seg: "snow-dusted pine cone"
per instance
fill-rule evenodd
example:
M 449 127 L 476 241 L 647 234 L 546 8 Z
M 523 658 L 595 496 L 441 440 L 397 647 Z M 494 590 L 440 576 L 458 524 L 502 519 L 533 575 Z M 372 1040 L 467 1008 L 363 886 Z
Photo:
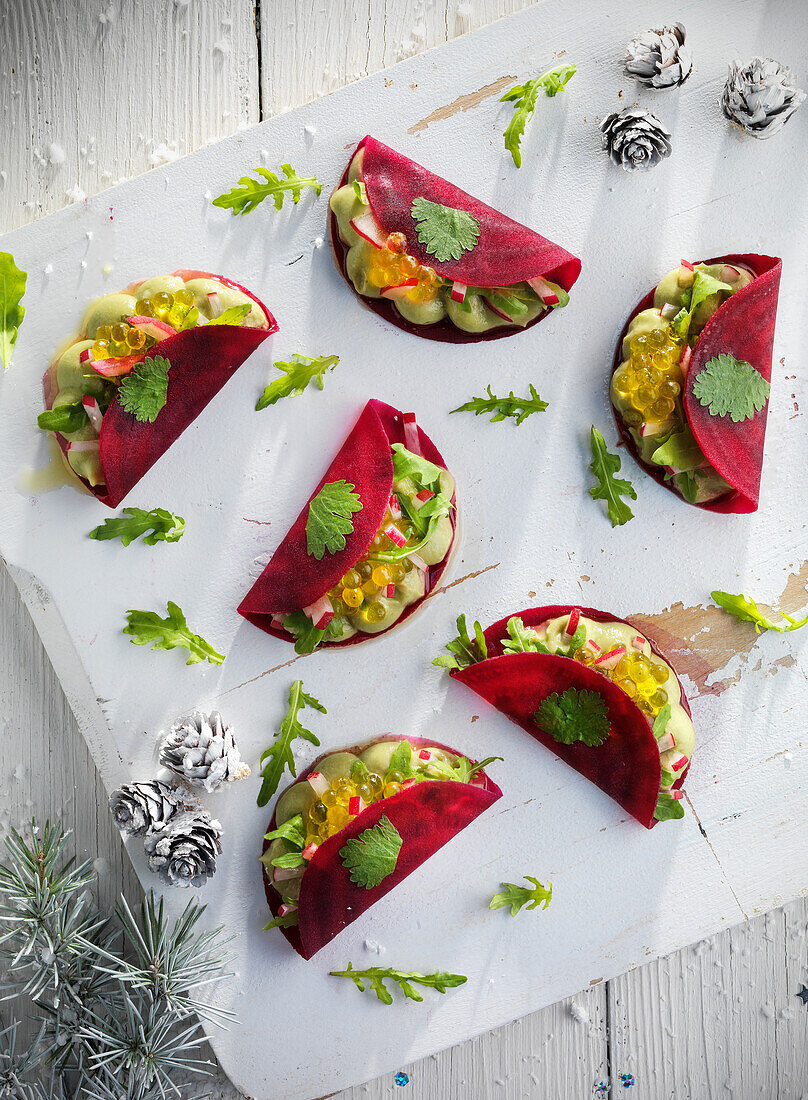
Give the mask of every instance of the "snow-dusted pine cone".
M 681 85 L 692 72 L 692 56 L 689 49 L 685 44 L 685 28 L 680 22 L 672 25 L 650 30 L 636 36 L 627 46 L 625 68 L 627 73 L 645 85 L 657 88 L 666 88 Z
M 739 60 L 731 62 L 720 102 L 724 115 L 734 124 L 746 133 L 758 138 L 764 138 L 772 136 L 781 129 L 805 99 L 805 93 L 796 86 L 791 70 L 770 58 L 755 57 L 743 66 Z
M 225 782 L 231 782 L 250 775 L 250 767 L 242 761 L 230 726 L 225 726 L 219 713 L 213 711 L 209 716 L 197 711 L 174 724 L 162 743 L 159 759 L 161 764 L 186 780 L 192 785 L 210 793 L 221 788 Z
M 601 124 L 603 148 L 607 150 L 614 164 L 621 166 L 625 171 L 648 170 L 671 154 L 670 133 L 657 117 L 644 108 L 628 107 L 621 112 L 610 114 Z
M 109 803 L 115 824 L 125 836 L 145 836 L 164 826 L 182 807 L 182 800 L 169 785 L 157 780 L 148 782 L 125 784 L 110 795 Z
M 161 830 L 146 837 L 145 846 L 150 870 L 159 874 L 168 885 L 186 887 L 191 886 L 200 887 L 215 873 L 217 856 L 222 850 L 220 839 L 222 830 L 219 821 L 213 820 L 207 811 L 194 810 L 176 814 Z

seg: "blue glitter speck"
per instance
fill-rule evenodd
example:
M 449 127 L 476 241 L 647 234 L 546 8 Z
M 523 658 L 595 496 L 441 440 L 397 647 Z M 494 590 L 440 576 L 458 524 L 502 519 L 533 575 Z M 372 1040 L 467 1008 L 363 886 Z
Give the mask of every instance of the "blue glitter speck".
M 620 1081 L 624 1088 L 628 1088 L 632 1087 L 635 1083 L 635 1079 L 633 1075 L 629 1073 L 625 1073 L 620 1075 Z
M 400 1070 L 395 1076 L 394 1080 L 397 1085 L 402 1086 L 406 1086 L 409 1082 L 409 1078 L 407 1074 Z
M 610 1087 L 606 1082 L 601 1081 L 597 1084 L 593 1086 L 593 1090 L 596 1095 L 604 1095 L 608 1094 Z

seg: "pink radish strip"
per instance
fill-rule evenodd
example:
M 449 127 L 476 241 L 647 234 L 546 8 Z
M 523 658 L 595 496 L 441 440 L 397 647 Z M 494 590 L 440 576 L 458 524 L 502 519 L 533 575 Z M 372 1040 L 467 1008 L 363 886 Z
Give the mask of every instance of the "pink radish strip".
M 329 789 L 330 785 L 329 781 L 320 772 L 312 772 L 306 779 L 316 795 L 321 796 Z
M 387 234 L 372 212 L 369 211 L 351 220 L 350 224 L 354 231 L 377 248 L 384 248 L 386 244 Z
M 665 320 L 671 320 L 679 313 L 679 307 L 672 303 L 665 303 L 659 312 L 661 317 Z
M 458 302 L 464 302 L 468 288 L 466 284 L 455 281 L 452 286 L 451 295 L 452 300 Z
M 348 809 L 349 814 L 356 815 L 366 808 L 366 802 L 359 796 L 353 796 L 349 800 Z
M 388 583 L 384 590 L 384 594 L 386 598 L 390 599 L 395 596 L 395 587 L 396 587 L 394 583 Z
M 546 280 L 540 277 L 536 277 L 527 280 L 529 284 L 543 302 L 547 305 L 553 305 L 558 303 L 559 299 L 556 293 Z
M 86 394 L 82 399 L 82 403 L 86 413 L 95 431 L 100 434 L 102 419 L 102 414 L 99 408 L 96 398 Z
M 645 640 L 641 635 L 636 635 L 632 640 L 632 646 L 637 649 L 642 649 L 645 644 Z
M 408 556 L 410 560 L 416 568 L 423 572 L 427 572 L 429 568 L 428 564 L 425 561 L 417 552 L 411 552 Z
M 212 318 L 217 318 L 224 312 L 224 308 L 219 293 L 214 291 L 207 294 L 207 296 L 211 311 Z
M 682 800 L 684 797 L 684 792 L 681 790 L 671 790 L 667 793 L 669 793 L 671 797 L 675 800 Z
M 67 451 L 84 452 L 90 452 L 99 451 L 100 447 L 100 439 L 94 439 L 96 440 L 67 442 Z
M 430 761 L 432 755 L 430 751 L 425 749 L 421 749 L 418 755 L 420 760 L 425 761 Z
M 380 291 L 380 295 L 385 298 L 391 300 L 399 300 L 404 298 L 412 289 L 418 285 L 417 279 L 412 278 L 404 281 L 399 284 L 383 287 Z
M 406 545 L 407 539 L 399 529 L 394 524 L 390 524 L 384 529 L 384 533 L 397 547 L 402 548 Z
M 614 668 L 619 661 L 627 652 L 626 647 L 621 645 L 601 655 L 595 662 L 595 667 L 610 669 Z
M 309 861 L 313 858 L 317 851 L 319 846 L 313 842 L 312 842 L 304 848 L 302 852 L 302 856 L 304 860 Z
M 682 259 L 679 265 L 693 272 L 695 271 L 695 265 L 686 260 Z
M 411 453 L 422 456 L 419 432 L 416 423 L 415 413 L 403 413 L 403 423 L 405 446 Z
M 272 876 L 273 882 L 277 882 L 286 881 L 300 877 L 302 872 L 300 867 L 292 868 L 273 867 L 272 872 Z
M 734 267 L 730 265 L 724 265 L 721 274 L 721 281 L 728 283 L 735 282 L 740 276 L 740 272 Z
M 668 766 L 674 771 L 679 771 L 687 765 L 688 761 L 688 757 L 683 754 L 679 754 Z
M 303 609 L 305 614 L 309 617 L 314 625 L 318 629 L 324 629 L 333 618 L 334 614 L 333 607 L 327 594 L 311 605 Z
M 682 351 L 679 361 L 683 374 L 686 374 L 691 360 L 692 352 L 690 345 L 686 344 Z
M 659 435 L 669 430 L 670 425 L 664 422 L 658 421 L 647 421 L 642 424 L 640 434 L 642 438 Z
M 671 750 L 675 748 L 675 740 L 672 734 L 666 733 L 658 739 L 658 745 L 660 753 Z
M 273 615 L 271 623 L 272 627 L 281 629 L 283 628 L 284 616 L 277 615 Z
M 165 338 L 176 334 L 176 330 L 170 325 L 157 319 L 144 316 L 130 316 L 125 319 L 131 326 L 138 329 L 159 342 Z
M 595 652 L 599 654 L 602 652 L 601 647 L 592 639 L 588 639 L 586 644 Z
M 581 613 L 579 608 L 574 608 L 570 613 L 566 628 L 566 634 L 570 636 L 574 635 L 578 627 L 580 619 Z
M 298 911 L 296 905 L 284 903 L 280 905 L 278 912 L 278 916 L 282 917 L 292 912 Z
M 410 787 L 415 785 L 416 781 L 414 778 L 407 778 L 402 784 L 402 790 Z
M 391 516 L 395 520 L 400 519 L 402 514 L 400 503 L 397 496 L 394 492 L 389 499 L 388 506 Z

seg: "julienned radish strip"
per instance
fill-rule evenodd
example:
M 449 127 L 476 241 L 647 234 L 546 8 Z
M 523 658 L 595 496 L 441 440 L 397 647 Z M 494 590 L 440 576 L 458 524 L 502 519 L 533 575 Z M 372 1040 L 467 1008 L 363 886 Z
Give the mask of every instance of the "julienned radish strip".
M 468 288 L 466 284 L 455 281 L 452 286 L 451 295 L 452 300 L 458 302 L 464 302 Z
M 407 544 L 407 539 L 395 524 L 390 524 L 385 527 L 384 532 L 385 536 L 389 538 L 398 548 L 402 548 Z
M 320 772 L 311 772 L 308 777 L 308 782 L 315 794 L 320 797 L 329 789 L 330 785 L 329 781 Z
M 126 322 L 135 328 L 159 342 L 167 337 L 175 335 L 176 331 L 171 325 L 157 319 L 144 316 L 135 315 L 126 317 Z
M 290 913 L 297 911 L 297 905 L 286 903 L 280 905 L 278 912 L 279 917 L 283 917 Z
M 689 344 L 686 344 L 683 349 L 680 358 L 680 366 L 683 374 L 686 375 L 688 370 L 692 354 L 692 349 Z
M 313 604 L 303 609 L 305 614 L 312 622 L 316 629 L 324 629 L 334 616 L 334 610 L 328 595 L 326 594 Z
M 422 453 L 418 428 L 416 422 L 415 413 L 403 413 L 403 424 L 405 443 L 406 449 L 415 454 L 421 456 Z
M 507 322 L 512 323 L 513 319 L 509 314 L 505 312 L 500 308 L 494 305 L 488 296 L 483 295 L 487 308 L 497 316 Z
M 556 293 L 546 280 L 540 277 L 536 277 L 526 281 L 537 294 L 544 304 L 549 305 L 554 305 L 558 303 L 559 299 Z
M 101 426 L 103 415 L 101 412 L 96 398 L 89 395 L 84 395 L 82 399 L 82 404 L 90 422 L 95 431 L 100 434 Z
M 98 451 L 100 447 L 100 439 L 83 441 L 73 441 L 67 443 L 67 450 L 75 452 L 89 452 Z
M 377 248 L 382 248 L 386 246 L 387 235 L 381 225 L 375 217 L 372 212 L 368 211 L 360 216 L 351 220 L 350 225 L 355 232 Z
M 395 594 L 395 584 L 391 582 L 392 583 L 388 583 L 384 590 L 384 594 L 386 598 L 390 599 L 394 598 Z
M 641 635 L 636 635 L 632 640 L 632 646 L 637 649 L 642 649 L 645 644 L 645 640 Z
M 422 490 L 416 494 L 414 501 L 414 506 L 419 510 L 431 499 L 436 495 L 430 490 Z
M 416 568 L 425 573 L 428 571 L 429 567 L 427 563 L 417 552 L 413 551 L 407 556 Z
M 595 665 L 602 668 L 610 669 L 614 668 L 622 657 L 626 655 L 627 651 L 626 647 L 622 645 L 610 650 L 603 654 L 595 661 Z
M 658 738 L 658 746 L 661 753 L 675 748 L 675 740 L 672 734 L 666 733 Z
M 400 503 L 398 497 L 395 493 L 392 493 L 390 497 L 388 506 L 391 516 L 395 520 L 401 519 L 402 513 Z
M 286 881 L 300 877 L 302 870 L 300 867 L 290 868 L 272 867 L 272 878 L 274 882 L 279 882 Z
M 574 635 L 578 627 L 580 619 L 580 609 L 574 608 L 570 614 L 566 628 L 566 634 L 570 636 Z
M 381 296 L 387 299 L 398 300 L 405 298 L 418 284 L 416 279 L 412 278 L 397 284 L 383 287 L 380 291 Z
M 689 758 L 685 755 L 680 753 L 668 766 L 674 771 L 679 771 L 687 765 Z

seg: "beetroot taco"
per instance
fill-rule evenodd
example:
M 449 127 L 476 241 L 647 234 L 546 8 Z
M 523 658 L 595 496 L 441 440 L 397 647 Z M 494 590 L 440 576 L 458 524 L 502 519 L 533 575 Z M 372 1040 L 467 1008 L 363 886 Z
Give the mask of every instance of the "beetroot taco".
M 501 790 L 484 772 L 489 760 L 477 764 L 448 747 L 419 739 L 406 740 L 390 736 L 321 757 L 279 797 L 264 841 L 263 870 L 267 901 L 275 919 L 266 928 L 279 927 L 296 951 L 307 960 L 393 888 L 501 797 Z
M 354 644 L 385 631 L 411 614 L 435 587 L 447 565 L 456 539 L 455 483 L 435 445 L 417 425 L 413 414 L 403 413 L 379 401 L 370 400 L 311 497 L 238 609 L 242 616 L 269 634 L 293 642 L 298 653 L 310 653 L 321 644 L 336 645 Z
M 693 756 L 695 736 L 688 701 L 674 668 L 655 646 L 626 621 L 595 609 L 556 605 L 530 609 L 502 619 L 484 631 L 477 622 L 473 639 L 469 636 L 463 615 L 458 621 L 459 637 L 447 646 L 452 656 L 437 658 L 434 663 L 450 669 L 452 677 L 466 685 L 600 788 L 649 830 L 657 821 L 684 816 L 681 787 Z
M 69 469 L 102 503 L 115 508 L 160 457 L 190 425 L 248 357 L 278 327 L 273 316 L 252 293 L 228 279 L 202 271 L 184 270 L 132 283 L 121 292 L 109 294 L 92 303 L 85 312 L 78 333 L 44 375 L 43 383 L 46 412 L 37 419 L 40 427 L 54 432 Z
M 511 335 L 535 324 L 553 309 L 563 307 L 582 267 L 579 260 L 562 248 L 492 208 L 368 135 L 353 153 L 346 172 L 330 199 L 332 244 L 339 269 L 355 293 L 379 315 L 411 333 L 440 341 L 465 342 Z
M 618 427 L 631 453 L 651 476 L 690 503 L 717 512 L 747 513 L 757 510 L 764 452 L 781 260 L 752 253 L 715 258 L 702 263 L 681 262 L 639 304 L 624 329 L 616 351 L 611 382 L 611 400 Z

